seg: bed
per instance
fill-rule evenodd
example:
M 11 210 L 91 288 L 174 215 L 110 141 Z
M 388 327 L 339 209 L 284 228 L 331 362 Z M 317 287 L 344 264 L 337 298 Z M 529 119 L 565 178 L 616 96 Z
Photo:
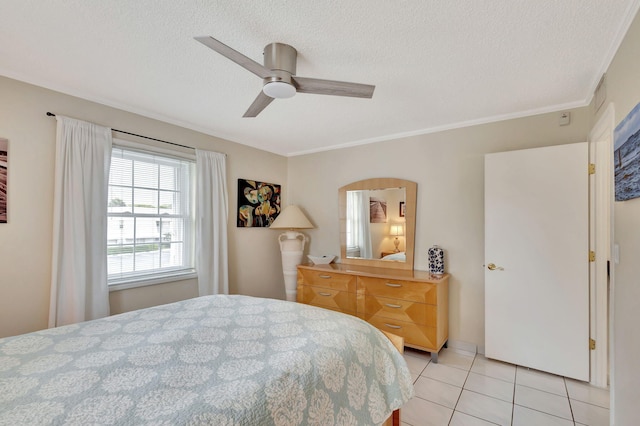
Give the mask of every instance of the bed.
M 387 261 L 400 261 L 405 262 L 406 260 L 406 256 L 405 252 L 400 252 L 396 253 L 393 253 L 382 257 L 382 260 Z
M 382 333 L 358 318 L 311 306 L 271 299 L 218 295 L 197 298 L 72 325 L 0 339 L 0 425 L 41 424 L 85 425 L 90 424 L 217 425 L 380 425 L 413 395 L 412 379 L 402 356 Z

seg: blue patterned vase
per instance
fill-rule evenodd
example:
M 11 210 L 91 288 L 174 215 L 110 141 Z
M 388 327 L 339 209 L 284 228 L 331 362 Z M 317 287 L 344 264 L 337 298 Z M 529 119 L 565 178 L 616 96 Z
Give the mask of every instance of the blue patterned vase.
M 443 249 L 435 245 L 428 249 L 429 270 L 431 274 L 440 275 L 444 274 L 444 254 Z

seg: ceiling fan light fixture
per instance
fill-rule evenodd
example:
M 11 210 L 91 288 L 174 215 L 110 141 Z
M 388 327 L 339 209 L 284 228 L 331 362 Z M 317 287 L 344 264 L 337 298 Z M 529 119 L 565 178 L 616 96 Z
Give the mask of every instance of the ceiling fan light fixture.
M 297 76 L 296 71 L 297 50 L 291 46 L 283 43 L 271 43 L 265 46 L 263 53 L 264 57 L 264 65 L 258 63 L 248 57 L 210 36 L 197 36 L 196 40 L 259 77 L 263 80 L 263 88 L 242 117 L 255 117 L 275 99 L 291 98 L 298 92 L 303 93 L 365 98 L 372 98 L 375 86 L 365 84 L 310 78 Z
M 290 98 L 294 96 L 296 92 L 296 88 L 292 85 L 288 83 L 280 81 L 267 82 L 263 87 L 263 93 L 272 98 L 279 99 Z

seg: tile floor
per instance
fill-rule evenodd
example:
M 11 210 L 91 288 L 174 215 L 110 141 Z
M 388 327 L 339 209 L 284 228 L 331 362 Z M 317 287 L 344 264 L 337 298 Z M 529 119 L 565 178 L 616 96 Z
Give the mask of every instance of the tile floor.
M 402 426 L 472 426 L 495 425 L 532 426 L 609 426 L 609 391 L 574 380 L 488 359 L 481 355 L 447 349 L 441 350 L 438 364 L 430 363 L 430 353 L 406 349 L 405 358 L 414 379 L 415 396 L 401 409 Z

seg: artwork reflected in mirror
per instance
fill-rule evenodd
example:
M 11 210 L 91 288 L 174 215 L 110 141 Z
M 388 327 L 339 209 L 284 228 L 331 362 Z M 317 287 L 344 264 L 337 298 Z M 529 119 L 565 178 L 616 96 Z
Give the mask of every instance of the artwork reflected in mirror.
M 387 204 L 385 200 L 381 198 L 373 197 L 369 197 L 369 203 L 370 223 L 387 223 Z
M 360 181 L 340 188 L 341 220 L 341 254 L 343 263 L 359 264 L 402 269 L 413 269 L 413 234 L 415 227 L 415 205 L 416 183 L 404 180 L 388 178 Z

